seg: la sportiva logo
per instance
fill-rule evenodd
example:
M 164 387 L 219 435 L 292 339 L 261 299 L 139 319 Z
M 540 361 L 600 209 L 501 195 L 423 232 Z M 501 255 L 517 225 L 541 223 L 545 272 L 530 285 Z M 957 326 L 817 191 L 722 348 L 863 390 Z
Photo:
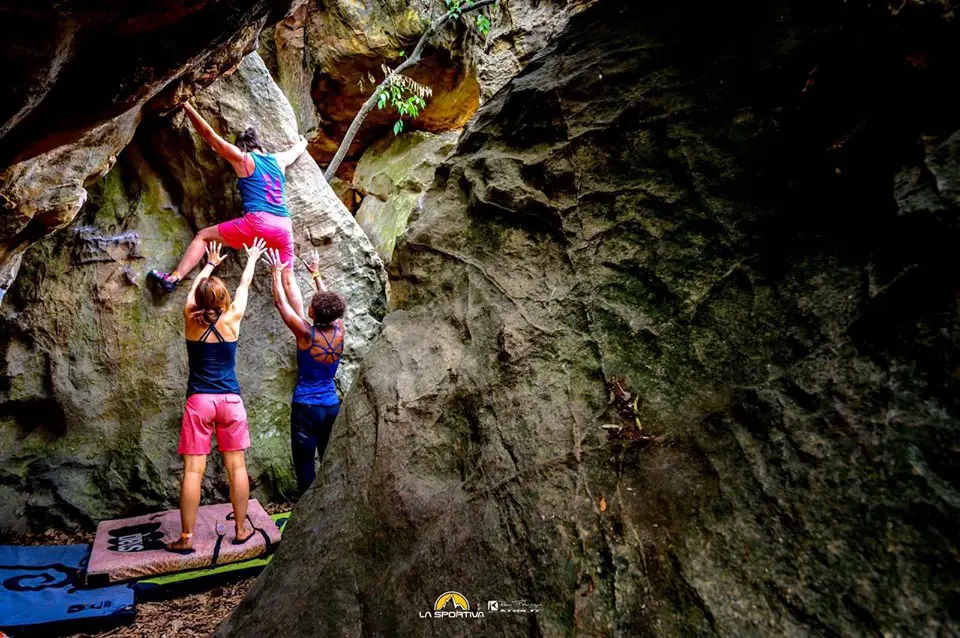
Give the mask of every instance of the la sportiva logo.
M 442 594 L 436 599 L 432 611 L 419 612 L 420 618 L 484 618 L 484 612 L 479 610 L 471 609 L 469 602 L 464 595 L 459 592 L 453 591 L 449 591 Z
M 165 548 L 163 541 L 163 533 L 159 531 L 161 523 L 147 523 L 139 525 L 130 526 L 109 530 L 108 549 L 112 551 L 125 553 L 146 551 Z

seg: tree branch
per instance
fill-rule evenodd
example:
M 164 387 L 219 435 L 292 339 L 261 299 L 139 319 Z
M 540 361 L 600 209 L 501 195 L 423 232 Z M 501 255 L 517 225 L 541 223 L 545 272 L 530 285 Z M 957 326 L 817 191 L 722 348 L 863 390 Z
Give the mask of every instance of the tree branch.
M 433 21 L 421 37 L 410 56 L 390 73 L 374 90 L 372 94 L 358 112 L 347 131 L 336 153 L 324 173 L 325 179 L 329 182 L 335 174 L 346 155 L 364 120 L 370 112 L 376 105 L 380 92 L 391 84 L 392 78 L 419 62 L 426 44 L 430 38 L 446 25 L 453 15 L 448 9 L 443 15 Z M 494 4 L 499 0 L 479 0 L 471 6 L 462 7 L 461 16 Z

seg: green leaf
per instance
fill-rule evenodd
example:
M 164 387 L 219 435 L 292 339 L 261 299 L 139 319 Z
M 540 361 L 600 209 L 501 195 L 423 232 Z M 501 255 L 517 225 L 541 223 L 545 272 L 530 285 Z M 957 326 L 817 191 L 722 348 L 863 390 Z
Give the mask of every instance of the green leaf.
M 393 128 L 393 132 L 395 136 L 400 134 L 399 133 L 403 131 L 403 125 L 404 127 L 403 121 L 399 120 L 394 124 Z
M 489 32 L 491 25 L 491 21 L 486 15 L 481 13 L 476 16 L 476 25 L 481 35 L 486 36 Z

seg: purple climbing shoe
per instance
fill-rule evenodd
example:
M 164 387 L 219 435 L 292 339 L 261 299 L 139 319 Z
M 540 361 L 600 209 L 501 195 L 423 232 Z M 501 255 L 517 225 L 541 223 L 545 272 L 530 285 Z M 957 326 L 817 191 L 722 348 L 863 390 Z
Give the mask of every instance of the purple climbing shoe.
M 168 273 L 155 270 L 150 270 L 148 274 L 148 278 L 156 280 L 163 289 L 168 293 L 173 292 L 176 288 L 180 281 L 179 279 L 175 279 Z

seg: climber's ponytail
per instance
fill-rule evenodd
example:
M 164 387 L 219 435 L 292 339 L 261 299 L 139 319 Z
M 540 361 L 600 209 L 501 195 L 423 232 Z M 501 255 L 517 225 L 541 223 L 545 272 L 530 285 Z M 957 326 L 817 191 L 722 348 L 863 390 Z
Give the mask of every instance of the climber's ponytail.
M 235 138 L 235 144 L 241 151 L 245 152 L 260 151 L 262 154 L 264 151 L 263 144 L 256 129 L 252 127 L 249 127 Z
M 195 293 L 196 308 L 189 314 L 193 320 L 202 325 L 207 325 L 215 323 L 220 315 L 228 308 L 231 302 L 229 293 L 223 281 L 216 277 L 212 276 L 205 279 L 198 284 Z

